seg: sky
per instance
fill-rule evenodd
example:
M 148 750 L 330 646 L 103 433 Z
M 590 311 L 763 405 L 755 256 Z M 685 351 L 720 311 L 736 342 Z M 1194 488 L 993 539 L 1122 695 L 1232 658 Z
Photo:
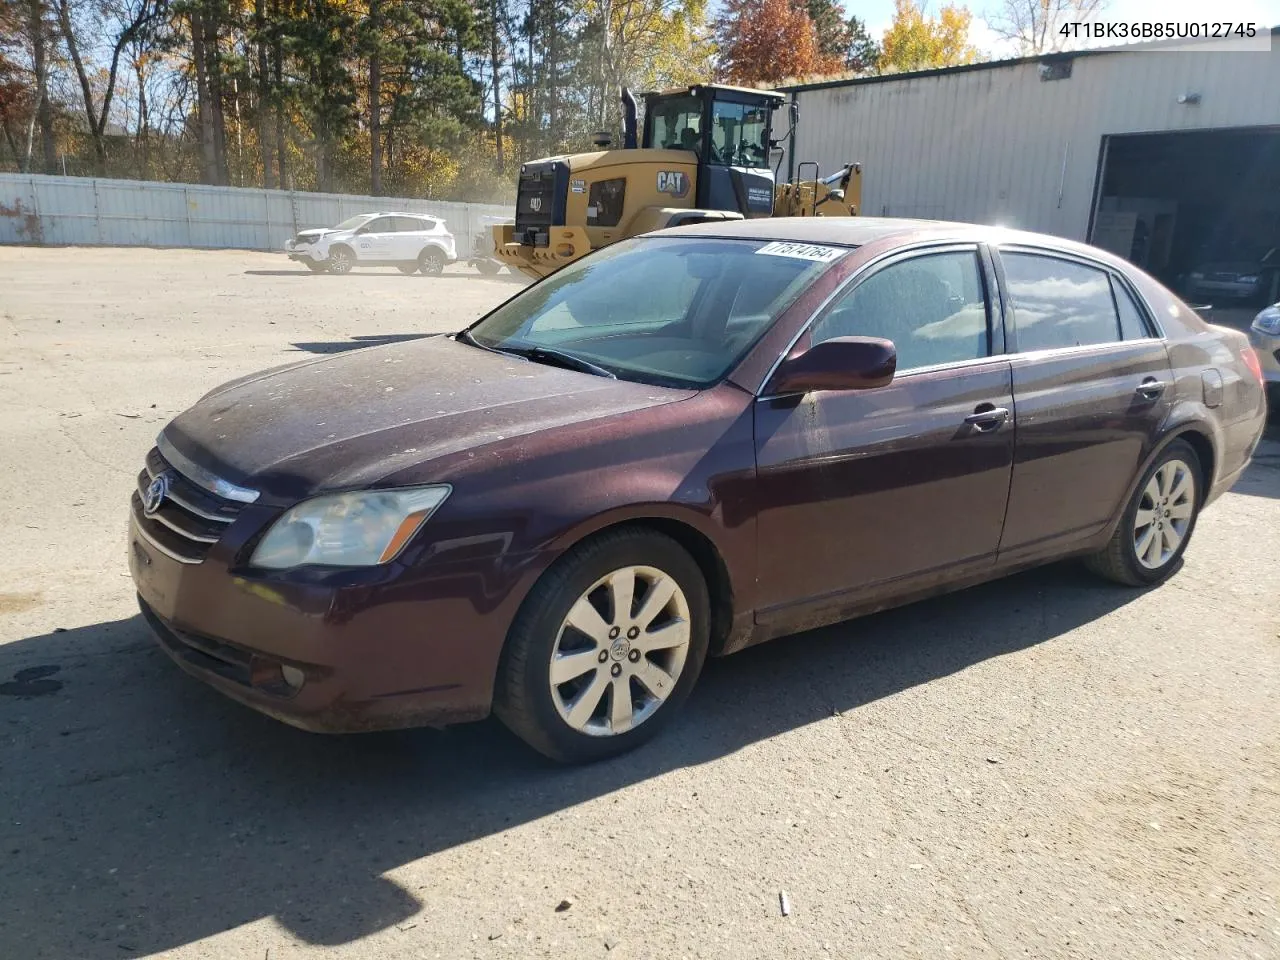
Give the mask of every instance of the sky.
M 1111 0 L 1104 11 L 1090 19 L 1101 21 L 1222 22 L 1259 22 L 1274 26 L 1280 24 L 1280 0 Z M 982 51 L 996 58 L 1018 55 L 1016 49 L 991 31 L 983 17 L 984 12 L 999 10 L 1003 0 L 958 0 L 973 12 L 974 19 L 970 35 L 972 43 Z M 848 14 L 855 14 L 864 20 L 872 37 L 879 40 L 893 19 L 894 0 L 843 0 Z M 926 10 L 934 16 L 946 0 L 926 0 Z

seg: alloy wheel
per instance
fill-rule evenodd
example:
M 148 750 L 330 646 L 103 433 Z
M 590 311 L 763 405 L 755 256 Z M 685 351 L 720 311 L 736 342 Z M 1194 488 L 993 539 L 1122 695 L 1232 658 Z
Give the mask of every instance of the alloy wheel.
M 340 248 L 330 252 L 328 260 L 330 272 L 336 274 L 344 274 L 349 273 L 353 265 L 353 259 L 351 254 L 347 249 Z
M 690 609 L 688 600 L 674 577 L 652 566 L 629 566 L 617 569 L 596 581 L 573 604 L 560 627 L 549 665 L 549 680 L 553 702 L 562 720 L 575 731 L 592 736 L 616 736 L 635 728 L 651 717 L 676 688 L 690 648 Z
M 1150 478 L 1144 489 L 1135 514 L 1133 535 L 1135 553 L 1140 564 L 1150 570 L 1160 569 L 1172 559 L 1186 537 L 1193 518 L 1196 499 L 1195 479 L 1190 466 L 1182 460 L 1172 459 L 1161 465 Z

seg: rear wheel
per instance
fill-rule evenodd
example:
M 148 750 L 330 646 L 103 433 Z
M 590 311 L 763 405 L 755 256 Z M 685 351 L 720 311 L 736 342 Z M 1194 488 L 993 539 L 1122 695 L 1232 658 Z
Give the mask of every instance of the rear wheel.
M 410 275 L 416 272 L 419 268 L 418 262 L 408 262 L 406 263 L 400 263 L 396 264 L 398 271 L 405 275 Z
M 1096 573 L 1120 583 L 1133 586 L 1155 585 L 1169 578 L 1191 539 L 1201 501 L 1199 460 L 1193 448 L 1179 439 L 1168 446 L 1143 476 L 1111 540 L 1105 549 L 1087 558 L 1086 565 Z
M 349 274 L 355 263 L 355 253 L 347 246 L 337 246 L 330 250 L 327 264 L 329 273 L 341 275 Z
M 550 569 L 530 592 L 508 635 L 495 693 L 495 712 L 512 731 L 546 756 L 564 762 L 587 762 L 626 752 L 655 735 L 672 719 L 696 682 L 708 649 L 710 607 L 706 584 L 696 563 L 679 544 L 654 531 L 631 529 L 605 533 L 574 549 Z
M 442 275 L 445 264 L 444 254 L 438 249 L 433 247 L 428 247 L 421 252 L 418 259 L 418 268 L 423 275 Z

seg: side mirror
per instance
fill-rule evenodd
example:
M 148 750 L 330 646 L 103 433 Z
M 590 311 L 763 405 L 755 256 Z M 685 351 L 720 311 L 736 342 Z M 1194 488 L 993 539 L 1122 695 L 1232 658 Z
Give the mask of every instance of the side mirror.
M 869 389 L 887 385 L 893 380 L 897 362 L 896 349 L 891 340 L 867 337 L 840 337 L 818 343 L 799 355 L 787 358 L 779 365 L 766 389 L 766 394 L 808 393 L 812 391 Z
M 355 232 L 356 236 L 367 234 L 369 230 L 368 226 L 360 226 Z

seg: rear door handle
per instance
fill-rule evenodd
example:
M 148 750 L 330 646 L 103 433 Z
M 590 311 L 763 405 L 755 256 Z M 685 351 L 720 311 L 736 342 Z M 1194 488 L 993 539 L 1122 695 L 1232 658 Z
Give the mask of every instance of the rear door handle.
M 981 432 L 990 432 L 996 430 L 1010 417 L 1010 409 L 983 403 L 978 406 L 973 414 L 965 417 L 964 423 Z
M 1155 399 L 1161 395 L 1166 388 L 1167 384 L 1154 378 L 1148 378 L 1143 380 L 1136 390 L 1137 394 L 1143 398 L 1150 400 Z

